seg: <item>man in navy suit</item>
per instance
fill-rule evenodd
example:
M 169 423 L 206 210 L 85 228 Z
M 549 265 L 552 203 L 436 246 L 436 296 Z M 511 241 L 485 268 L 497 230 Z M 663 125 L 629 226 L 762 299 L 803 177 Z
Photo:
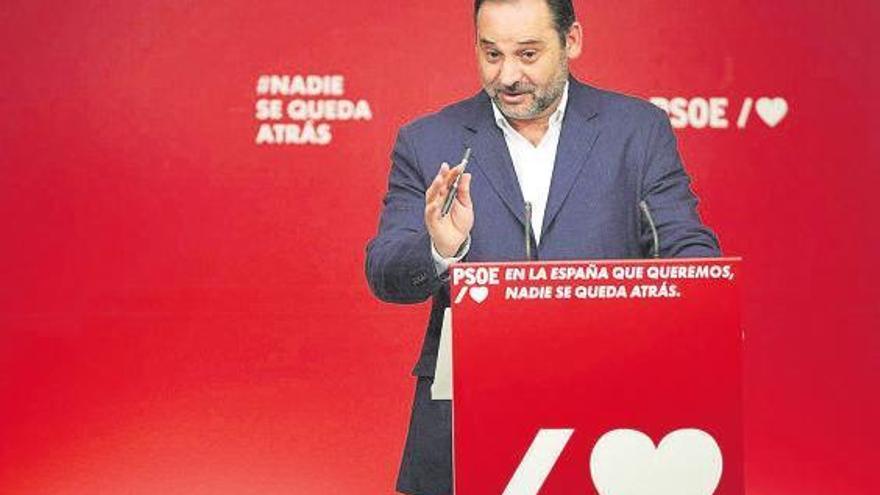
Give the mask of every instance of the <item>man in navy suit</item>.
M 582 52 L 582 28 L 576 20 L 570 0 L 475 0 L 476 47 L 483 92 L 402 127 L 392 154 L 392 165 L 377 236 L 367 246 L 366 272 L 371 289 L 381 300 L 399 303 L 415 303 L 433 299 L 426 337 L 413 374 L 419 378 L 397 488 L 402 493 L 433 495 L 451 493 L 451 457 L 450 402 L 430 398 L 444 308 L 449 307 L 447 268 L 453 261 L 494 261 L 525 260 L 525 225 L 533 226 L 529 241 L 533 260 L 572 260 L 645 257 L 653 248 L 653 234 L 638 204 L 647 204 L 659 235 L 659 252 L 662 257 L 699 257 L 720 255 L 715 235 L 701 223 L 667 116 L 648 102 L 584 85 L 569 75 L 568 63 Z M 462 168 L 447 165 L 458 162 L 467 147 L 473 152 L 448 215 L 441 215 L 442 204 Z M 531 217 L 527 219 L 525 203 L 530 203 Z

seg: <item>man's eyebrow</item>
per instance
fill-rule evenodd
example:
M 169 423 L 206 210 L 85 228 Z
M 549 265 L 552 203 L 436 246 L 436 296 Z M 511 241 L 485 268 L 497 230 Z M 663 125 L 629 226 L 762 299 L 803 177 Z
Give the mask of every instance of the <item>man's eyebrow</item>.
M 539 45 L 543 45 L 546 43 L 542 40 L 530 38 L 526 38 L 528 39 L 521 40 L 517 42 L 518 45 L 533 46 Z M 490 39 L 484 38 L 480 38 L 478 42 L 482 45 L 495 45 L 496 43 Z

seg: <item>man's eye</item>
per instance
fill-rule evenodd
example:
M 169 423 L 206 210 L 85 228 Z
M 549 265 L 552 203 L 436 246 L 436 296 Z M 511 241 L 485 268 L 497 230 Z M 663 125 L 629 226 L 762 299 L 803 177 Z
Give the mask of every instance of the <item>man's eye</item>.
M 536 59 L 537 55 L 537 51 L 526 51 L 521 54 L 521 55 L 523 59 L 530 61 Z
M 493 60 L 497 59 L 500 55 L 500 53 L 495 51 L 490 51 L 486 52 L 487 59 Z

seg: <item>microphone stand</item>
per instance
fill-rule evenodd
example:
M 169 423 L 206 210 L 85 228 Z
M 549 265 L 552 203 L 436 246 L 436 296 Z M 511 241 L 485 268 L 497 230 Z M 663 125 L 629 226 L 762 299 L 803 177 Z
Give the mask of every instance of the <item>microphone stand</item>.
M 530 243 L 531 232 L 532 206 L 530 202 L 526 201 L 524 205 L 525 207 L 524 238 L 525 236 L 525 248 L 526 258 L 528 261 L 532 261 L 531 250 L 531 241 Z
M 659 249 L 660 249 L 659 240 L 659 236 L 651 213 L 646 201 L 643 200 L 639 202 L 639 207 L 641 210 L 647 221 L 651 231 L 653 239 L 652 254 L 652 258 L 660 258 Z

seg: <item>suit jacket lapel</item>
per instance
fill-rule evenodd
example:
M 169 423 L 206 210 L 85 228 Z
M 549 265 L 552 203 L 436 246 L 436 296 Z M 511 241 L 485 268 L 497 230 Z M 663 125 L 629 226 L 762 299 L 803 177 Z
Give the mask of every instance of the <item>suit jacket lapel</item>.
M 598 125 L 592 120 L 598 113 L 596 98 L 591 88 L 570 77 L 569 95 L 558 146 L 547 204 L 542 226 L 542 238 L 551 226 L 589 155 L 599 133 Z M 471 167 L 482 172 L 491 186 L 520 224 L 524 224 L 524 199 L 503 134 L 496 124 L 488 95 L 483 91 L 473 98 L 472 113 L 464 126 L 475 133 L 466 145 L 472 148 Z
M 594 96 L 591 89 L 570 77 L 569 98 L 564 117 L 555 160 L 549 195 L 542 226 L 542 237 L 548 231 L 561 208 L 590 153 L 599 133 L 598 125 L 593 119 L 598 112 Z
M 495 123 L 490 101 L 485 92 L 481 92 L 475 99 L 474 112 L 471 120 L 466 126 L 475 133 L 468 145 L 472 148 L 471 167 L 480 171 L 486 178 L 488 183 L 519 222 L 524 225 L 524 201 L 509 151 L 502 132 Z

